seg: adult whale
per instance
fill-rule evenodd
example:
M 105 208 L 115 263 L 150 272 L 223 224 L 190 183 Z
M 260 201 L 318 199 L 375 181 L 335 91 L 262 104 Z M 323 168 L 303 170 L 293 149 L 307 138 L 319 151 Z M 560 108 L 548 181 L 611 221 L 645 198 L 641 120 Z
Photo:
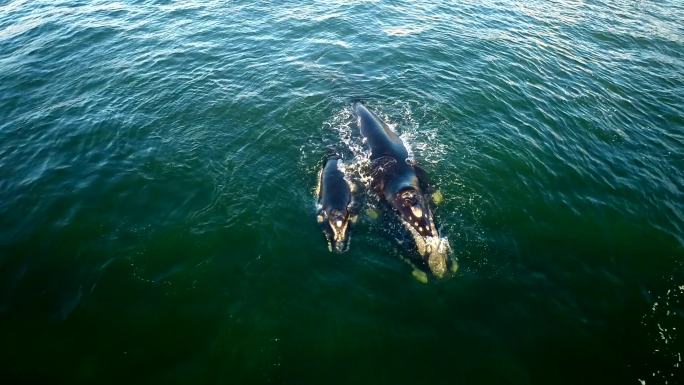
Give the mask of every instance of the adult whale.
M 433 274 L 440 278 L 444 276 L 453 263 L 449 257 L 450 247 L 447 239 L 440 236 L 436 228 L 425 191 L 427 186 L 427 181 L 423 172 L 410 160 L 407 148 L 397 134 L 390 129 L 386 124 L 362 104 L 356 101 L 353 106 L 359 128 L 371 151 L 372 184 L 376 192 L 394 209 L 404 226 L 411 234 L 416 244 L 418 252 Z

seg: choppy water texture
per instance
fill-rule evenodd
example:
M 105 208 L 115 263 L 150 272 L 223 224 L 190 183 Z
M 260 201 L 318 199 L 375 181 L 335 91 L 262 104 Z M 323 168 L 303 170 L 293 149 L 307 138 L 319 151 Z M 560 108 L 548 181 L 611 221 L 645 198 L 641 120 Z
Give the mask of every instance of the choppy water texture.
M 0 383 L 353 384 L 672 384 L 684 382 L 684 174 L 684 4 L 680 1 L 503 1 L 495 2 L 385 1 L 255 2 L 239 1 L 4 1 L 0 2 Z M 313 188 L 326 146 L 338 146 L 352 164 L 364 156 L 350 113 L 352 99 L 361 98 L 400 133 L 445 197 L 434 213 L 460 261 L 461 271 L 450 280 L 421 284 L 403 259 L 409 252 L 395 241 L 383 218 L 364 217 L 354 229 L 349 253 L 331 256 L 315 222 Z

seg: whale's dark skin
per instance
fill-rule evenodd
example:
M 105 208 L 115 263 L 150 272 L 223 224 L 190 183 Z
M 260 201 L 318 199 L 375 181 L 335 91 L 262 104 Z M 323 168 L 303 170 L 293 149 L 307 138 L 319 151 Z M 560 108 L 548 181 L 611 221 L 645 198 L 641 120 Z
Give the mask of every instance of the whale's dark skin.
M 427 184 L 423 173 L 409 158 L 408 151 L 401 139 L 379 118 L 360 103 L 354 103 L 354 109 L 360 131 L 371 151 L 370 157 L 373 177 L 373 186 L 376 191 L 396 212 L 407 229 L 411 232 L 417 245 L 419 253 L 436 276 L 443 276 L 446 271 L 447 265 L 446 249 L 448 242 L 443 248 L 437 240 L 439 235 L 436 229 L 425 192 Z
M 343 173 L 338 166 L 339 159 L 335 157 L 330 157 L 325 163 L 320 175 L 318 193 L 319 197 L 318 204 L 317 220 L 321 226 L 326 237 L 331 251 L 340 253 L 346 251 L 349 245 L 349 233 L 350 222 L 354 218 L 352 190 Z

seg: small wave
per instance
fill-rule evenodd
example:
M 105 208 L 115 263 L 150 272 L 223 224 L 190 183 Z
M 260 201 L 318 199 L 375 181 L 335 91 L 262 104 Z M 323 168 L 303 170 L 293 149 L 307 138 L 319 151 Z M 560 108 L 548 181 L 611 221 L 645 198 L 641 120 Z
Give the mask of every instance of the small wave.
M 337 46 L 348 49 L 351 48 L 351 44 L 341 40 L 319 39 L 311 39 L 310 42 L 316 44 Z
M 23 33 L 33 29 L 43 24 L 43 21 L 35 19 L 10 25 L 0 31 L 0 41 L 7 40 L 11 39 Z
M 418 27 L 394 27 L 390 28 L 386 28 L 382 31 L 389 36 L 405 36 L 418 34 L 424 31 L 426 28 Z

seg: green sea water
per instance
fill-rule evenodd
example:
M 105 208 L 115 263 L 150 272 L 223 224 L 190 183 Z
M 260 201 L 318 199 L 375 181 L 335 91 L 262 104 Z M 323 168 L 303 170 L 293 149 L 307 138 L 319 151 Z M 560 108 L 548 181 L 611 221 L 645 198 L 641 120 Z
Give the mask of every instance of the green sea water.
M 684 381 L 684 6 L 680 0 L 650 1 L 241 1 L 44 1 L 0 0 L 0 384 L 676 384 Z M 362 215 L 353 232 L 348 253 L 331 255 L 316 223 L 314 189 L 320 164 L 329 147 L 342 153 L 347 164 L 362 164 L 364 151 L 351 111 L 351 101 L 360 98 L 398 132 L 444 197 L 433 213 L 461 265 L 451 278 L 420 283 L 405 260 L 413 251 L 396 239 L 391 216 Z

